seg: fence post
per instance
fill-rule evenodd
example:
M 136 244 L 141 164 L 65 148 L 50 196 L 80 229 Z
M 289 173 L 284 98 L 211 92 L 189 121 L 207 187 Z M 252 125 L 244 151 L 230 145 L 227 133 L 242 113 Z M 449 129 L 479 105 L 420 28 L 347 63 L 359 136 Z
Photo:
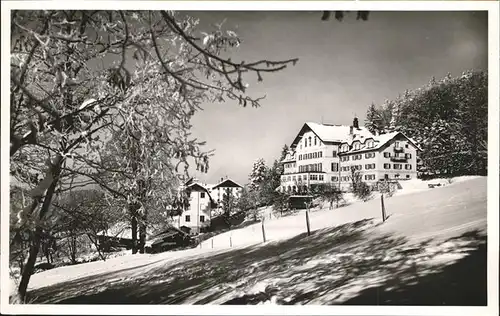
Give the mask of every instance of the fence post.
M 384 201 L 384 196 L 385 195 L 381 194 L 381 203 L 382 219 L 384 223 L 386 219 L 386 215 Z
M 230 243 L 230 247 L 232 247 L 232 236 L 230 236 L 229 239 Z
M 211 239 L 211 244 L 212 250 L 214 248 L 213 244 L 214 244 L 213 240 L 213 236 Z
M 306 213 L 306 222 L 307 230 L 307 234 L 309 237 L 311 233 L 310 232 L 310 228 L 309 213 L 309 208 L 307 208 Z
M 264 218 L 263 216 L 261 223 L 262 221 L 262 228 L 263 242 L 266 242 L 265 228 L 264 225 Z

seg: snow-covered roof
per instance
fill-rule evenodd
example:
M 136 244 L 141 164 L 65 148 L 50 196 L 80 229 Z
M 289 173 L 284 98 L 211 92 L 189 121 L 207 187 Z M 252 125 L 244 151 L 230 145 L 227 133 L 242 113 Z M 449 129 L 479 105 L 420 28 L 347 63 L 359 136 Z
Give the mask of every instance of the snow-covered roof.
M 207 191 L 208 191 L 207 187 L 202 184 L 203 183 L 196 182 L 194 183 L 192 183 L 186 186 L 188 188 L 199 187 L 204 190 Z
M 211 188 L 214 189 L 220 187 L 238 187 L 242 188 L 242 186 L 233 180 L 227 178 L 223 180 L 216 185 Z
M 312 122 L 305 123 L 310 127 L 313 132 L 324 142 L 340 142 L 345 140 L 349 138 L 351 126 L 341 125 L 332 125 L 320 124 Z M 363 127 L 353 128 L 353 134 L 365 137 L 370 137 L 374 135 L 369 132 L 367 128 Z
M 206 192 L 206 193 L 210 199 L 211 200 L 213 200 L 212 196 L 211 196 L 209 188 L 208 188 L 204 185 L 200 183 L 193 183 L 191 184 L 186 186 L 186 188 L 188 188 L 192 189 L 196 187 L 200 188 L 201 189 Z
M 372 150 L 376 150 L 380 148 L 396 137 L 397 135 L 401 135 L 407 139 L 418 149 L 419 149 L 415 142 L 400 132 L 397 131 L 369 137 L 366 138 L 356 137 L 349 141 L 343 142 L 343 144 L 348 144 L 350 147 L 356 141 L 360 141 L 360 145 L 359 149 L 350 148 L 349 151 L 338 153 L 341 154 L 352 153 L 361 151 Z M 373 147 L 367 147 L 367 140 L 372 139 L 374 142 Z
M 303 126 L 290 147 L 295 149 L 295 147 L 302 137 L 304 133 L 310 130 L 324 142 L 331 142 L 343 144 L 347 144 L 351 147 L 356 141 L 359 141 L 360 145 L 359 149 L 354 150 L 352 147 L 349 151 L 342 153 L 349 153 L 366 150 L 373 150 L 378 149 L 383 146 L 399 134 L 403 135 L 407 139 L 419 150 L 421 150 L 415 141 L 400 132 L 393 132 L 377 135 L 372 134 L 367 128 L 362 126 L 358 128 L 352 127 L 354 126 L 322 124 L 311 122 L 306 122 Z M 285 158 L 282 162 L 287 162 L 296 161 L 295 153 L 292 149 L 292 153 L 287 154 Z M 366 141 L 370 139 L 374 141 L 373 147 L 368 148 Z
M 351 126 L 345 125 L 340 125 L 322 124 L 311 122 L 306 122 L 303 126 L 290 147 L 295 147 L 298 142 L 302 137 L 303 134 L 308 130 L 310 130 L 324 142 L 343 142 L 348 141 L 351 137 Z M 361 136 L 364 138 L 371 137 L 374 135 L 365 127 L 362 126 L 357 128 L 352 127 L 353 135 Z
M 375 142 L 375 147 L 378 148 L 379 148 L 384 145 L 391 140 L 397 135 L 401 133 L 399 132 L 391 132 L 389 133 L 381 134 L 375 137 L 374 139 L 376 143 Z

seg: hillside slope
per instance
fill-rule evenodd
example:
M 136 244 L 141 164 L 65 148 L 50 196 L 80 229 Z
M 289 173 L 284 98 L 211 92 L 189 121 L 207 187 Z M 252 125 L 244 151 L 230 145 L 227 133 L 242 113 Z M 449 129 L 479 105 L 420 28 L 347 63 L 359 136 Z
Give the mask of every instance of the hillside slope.
M 216 236 L 221 242 L 218 250 L 205 247 L 156 255 L 127 256 L 100 262 L 56 269 L 37 274 L 32 277 L 30 296 L 36 303 L 90 304 L 95 303 L 148 304 L 257 304 L 265 302 L 283 304 L 341 304 L 458 305 L 486 305 L 486 178 L 477 178 L 434 189 L 395 197 L 386 200 L 389 220 L 381 224 L 379 199 L 351 205 L 343 208 L 311 213 L 312 236 L 306 236 L 304 214 L 268 221 L 265 228 L 270 242 L 263 243 L 259 225 L 232 232 L 233 248 L 224 245 L 222 235 Z

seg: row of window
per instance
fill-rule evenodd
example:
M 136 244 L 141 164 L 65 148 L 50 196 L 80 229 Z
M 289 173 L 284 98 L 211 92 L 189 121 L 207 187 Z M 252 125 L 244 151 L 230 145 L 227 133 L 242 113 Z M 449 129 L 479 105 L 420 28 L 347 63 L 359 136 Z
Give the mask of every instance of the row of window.
M 363 170 L 363 166 L 361 165 L 354 165 L 350 166 L 345 166 L 341 167 L 341 171 L 347 171 L 345 172 L 351 171 L 351 167 L 355 168 L 353 169 L 356 170 Z M 374 164 L 365 164 L 364 168 L 367 170 L 374 169 L 375 169 L 376 165 L 376 164 L 372 163 Z
M 371 148 L 375 147 L 375 142 L 372 140 L 367 140 L 365 144 L 366 149 L 367 148 Z M 361 144 L 359 141 L 355 141 L 352 146 L 353 148 L 353 150 L 360 150 L 361 148 Z M 345 152 L 349 151 L 349 145 L 347 144 L 343 144 L 341 147 L 341 152 Z
M 303 166 L 299 166 L 299 172 L 322 172 L 322 162 L 317 164 L 312 164 Z M 339 168 L 339 163 L 331 163 L 331 172 L 338 172 Z M 375 162 L 370 164 L 365 164 L 364 167 L 365 170 L 371 170 L 376 168 Z M 398 170 L 402 170 L 404 164 L 394 163 L 392 166 L 393 169 Z M 339 170 L 343 172 L 347 172 L 351 171 L 351 166 L 342 166 Z M 384 169 L 391 169 L 391 163 L 386 163 L 383 165 Z M 354 165 L 355 170 L 363 170 L 363 165 Z M 412 164 L 405 164 L 405 170 L 412 170 Z M 287 180 L 290 181 L 290 175 Z
M 373 152 L 369 152 L 371 153 L 364 153 L 365 159 L 373 158 L 375 157 L 375 153 Z M 357 155 L 352 155 L 352 160 L 358 160 L 362 159 L 363 154 L 355 154 Z M 342 161 L 349 161 L 351 156 L 343 156 L 339 159 Z
M 360 165 L 355 165 L 353 166 L 345 166 L 341 167 L 341 171 L 345 171 L 346 172 L 351 171 L 351 167 L 354 167 L 355 170 L 362 170 L 364 166 Z M 373 163 L 371 164 L 365 164 L 364 167 L 365 170 L 368 170 L 375 169 L 377 164 Z M 402 170 L 403 166 L 403 164 L 396 163 L 392 165 L 392 168 L 396 170 Z M 390 163 L 386 163 L 383 165 L 384 169 L 391 169 L 391 165 Z M 410 164 L 405 164 L 405 170 L 412 170 L 412 165 Z M 332 165 L 332 172 L 333 170 L 333 163 Z
M 323 181 L 324 179 L 324 175 L 311 175 L 309 180 L 318 180 Z M 364 179 L 367 180 L 374 180 L 376 179 L 376 175 L 372 174 L 366 174 L 368 175 L 364 175 Z M 351 178 L 348 176 L 342 176 L 340 179 L 343 182 L 350 182 Z M 335 176 L 331 176 L 331 182 L 339 182 L 339 177 Z M 389 175 L 386 174 L 382 180 L 387 179 L 389 179 Z M 395 173 L 394 178 L 399 179 L 400 175 Z M 405 175 L 406 179 L 411 179 L 411 175 Z M 307 176 L 304 175 L 302 179 L 307 180 Z M 288 181 L 291 181 L 290 176 L 288 176 Z M 295 180 L 295 175 L 293 178 L 294 182 Z M 300 175 L 299 177 L 299 181 L 301 181 Z
M 376 175 L 372 174 L 366 174 L 368 175 L 364 175 L 364 179 L 367 180 L 376 180 Z M 343 176 L 341 177 L 340 178 L 341 182 L 349 182 L 351 181 L 351 177 L 347 176 Z M 385 177 L 379 180 L 385 180 L 389 179 L 389 175 L 385 174 L 384 176 Z M 396 179 L 400 179 L 401 175 L 399 174 L 395 174 L 394 177 Z M 338 181 L 338 177 L 332 177 L 332 182 L 334 182 Z M 411 175 L 408 174 L 404 177 L 406 177 L 406 179 L 411 179 Z
M 389 158 L 391 157 L 411 159 L 412 156 L 411 153 L 396 153 L 384 152 L 383 154 L 385 158 Z M 314 159 L 318 158 L 322 158 L 322 153 L 321 151 L 319 152 L 310 153 L 304 154 L 299 154 L 298 159 L 301 160 Z M 364 153 L 365 159 L 375 158 L 376 154 L 375 152 L 374 152 Z M 352 155 L 352 160 L 358 160 L 362 159 L 363 154 L 355 154 L 357 155 Z M 342 162 L 347 161 L 349 161 L 351 156 L 342 156 L 340 159 Z M 332 157 L 337 157 L 337 151 L 332 151 Z M 295 167 L 295 163 L 294 162 L 293 167 Z
M 324 175 L 320 174 L 322 175 L 316 175 L 312 174 L 314 175 L 310 175 L 310 180 L 318 180 L 323 181 L 324 179 Z
M 365 144 L 365 148 L 371 148 L 375 147 L 375 142 L 372 140 L 366 140 Z M 355 141 L 352 145 L 353 150 L 360 150 L 361 148 L 361 144 L 359 141 Z M 349 145 L 347 144 L 343 144 L 341 147 L 341 152 L 345 152 L 349 151 Z M 401 149 L 402 147 L 400 142 L 399 141 L 395 141 L 394 146 L 397 149 Z M 405 147 L 405 148 L 409 148 L 409 146 L 406 142 Z
M 318 163 L 316 164 L 312 164 L 301 166 L 299 166 L 299 172 L 321 172 L 322 170 L 322 163 Z
M 396 153 L 384 152 L 383 154 L 385 158 L 395 157 L 396 158 L 402 158 L 411 159 L 412 156 L 411 153 Z
M 313 139 L 310 135 L 309 137 L 302 139 L 304 140 L 300 142 L 300 149 L 302 149 L 302 145 L 304 145 L 304 147 L 309 147 L 313 146 L 312 140 L 314 141 L 314 145 L 321 145 L 321 141 L 318 140 L 317 136 L 313 136 L 315 137 Z
M 352 158 L 352 160 L 361 160 L 362 158 L 362 154 L 359 154 L 351 156 Z
M 189 215 L 185 215 L 185 222 L 190 222 L 191 220 L 191 216 Z M 205 217 L 204 215 L 200 215 L 200 221 L 201 223 L 205 222 Z
M 395 141 L 394 143 L 394 147 L 397 149 L 402 149 L 402 147 L 400 141 Z M 409 147 L 408 143 L 406 143 L 404 144 L 405 148 L 409 148 Z
M 294 162 L 292 163 L 288 163 L 284 164 L 284 168 L 294 168 L 296 167 L 296 163 Z
M 293 182 L 298 181 L 307 180 L 307 175 L 300 175 L 296 176 L 292 176 L 282 177 L 282 181 L 284 182 L 295 181 Z M 319 175 L 315 174 L 311 174 L 309 178 L 311 180 L 318 180 L 323 181 L 324 179 L 324 175 L 322 174 Z
M 396 170 L 401 170 L 403 165 L 395 163 L 392 167 Z M 391 169 L 391 164 L 389 163 L 384 163 L 384 169 Z M 410 164 L 405 164 L 405 170 L 410 170 L 412 169 L 412 165 Z
M 351 171 L 351 167 L 352 167 L 356 170 L 361 170 L 362 166 L 360 165 L 354 165 L 352 166 L 345 166 L 341 167 L 341 171 L 344 172 L 346 172 Z
M 322 157 L 322 153 L 321 151 L 319 152 L 310 153 L 304 154 L 299 154 L 298 159 L 299 157 L 299 160 L 313 159 L 320 158 Z

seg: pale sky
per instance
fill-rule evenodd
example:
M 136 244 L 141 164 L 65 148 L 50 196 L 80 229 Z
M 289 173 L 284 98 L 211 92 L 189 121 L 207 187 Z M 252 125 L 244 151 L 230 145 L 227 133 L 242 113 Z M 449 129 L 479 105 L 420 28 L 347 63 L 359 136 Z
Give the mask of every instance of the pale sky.
M 454 77 L 469 69 L 487 69 L 487 13 L 473 12 L 372 12 L 366 22 L 356 21 L 354 12 L 342 21 L 321 21 L 321 12 L 190 12 L 194 16 L 199 17 L 203 25 L 220 22 L 226 18 L 225 26 L 236 31 L 242 40 L 242 44 L 232 56 L 232 60 L 287 59 L 296 57 L 300 59 L 296 66 L 288 68 L 279 73 L 265 75 L 263 82 L 257 83 L 255 76 L 248 76 L 250 85 L 248 91 L 253 96 L 267 95 L 260 108 L 243 108 L 236 102 L 204 105 L 204 109 L 193 117 L 193 135 L 207 142 L 206 150 L 215 149 L 215 154 L 210 161 L 210 168 L 207 174 L 193 174 L 198 178 L 209 183 L 216 183 L 220 177 L 227 176 L 243 184 L 248 182 L 248 175 L 255 160 L 262 157 L 269 164 L 278 157 L 284 144 L 290 144 L 305 121 L 309 121 L 349 125 L 355 113 L 363 124 L 367 107 L 373 102 L 380 104 L 386 99 L 393 99 L 408 89 L 416 89 L 426 84 L 432 76 L 442 79 L 449 71 Z

